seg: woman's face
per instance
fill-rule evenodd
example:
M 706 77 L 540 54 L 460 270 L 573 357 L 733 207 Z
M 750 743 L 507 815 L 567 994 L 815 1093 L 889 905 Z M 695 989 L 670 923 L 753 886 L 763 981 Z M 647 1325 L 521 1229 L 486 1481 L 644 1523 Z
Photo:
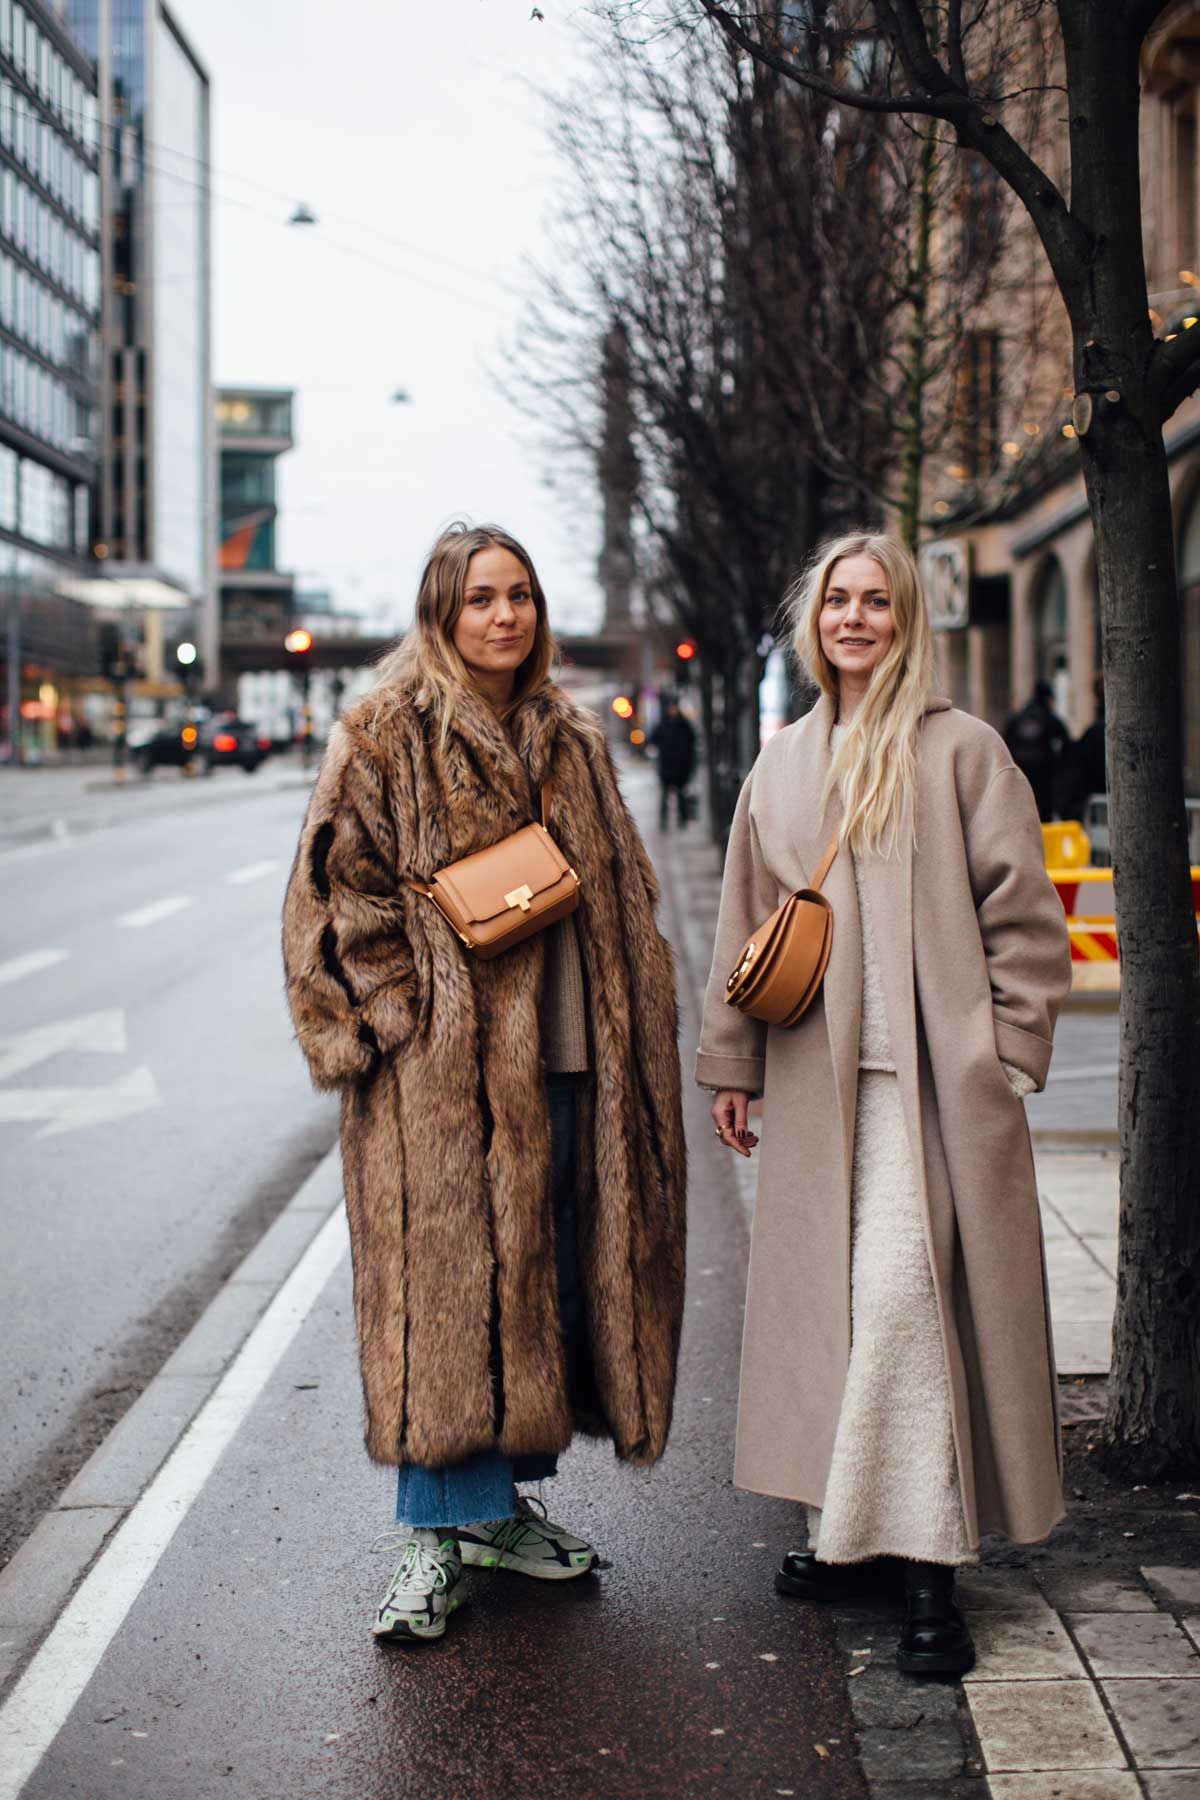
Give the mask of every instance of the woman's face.
M 468 562 L 462 606 L 453 628 L 452 640 L 467 667 L 478 676 L 491 679 L 514 674 L 532 651 L 537 627 L 537 612 L 528 571 L 511 552 L 496 545 L 476 551 Z
M 853 685 L 864 685 L 887 652 L 896 633 L 886 570 L 872 557 L 861 554 L 840 559 L 831 569 L 819 619 L 820 642 L 826 657 L 841 677 L 850 677 Z

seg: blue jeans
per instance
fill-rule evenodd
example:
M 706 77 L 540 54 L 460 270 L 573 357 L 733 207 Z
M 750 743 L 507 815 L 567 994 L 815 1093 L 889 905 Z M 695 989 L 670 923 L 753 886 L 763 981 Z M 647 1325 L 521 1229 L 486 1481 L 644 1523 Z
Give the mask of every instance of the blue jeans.
M 508 1517 L 512 1514 L 514 1482 L 548 1479 L 557 1472 L 557 1457 L 547 1454 L 510 1458 L 497 1451 L 486 1451 L 453 1466 L 431 1469 L 409 1464 L 398 1468 L 397 1523 L 418 1528 L 452 1527 Z M 580 1077 L 551 1073 L 546 1080 L 551 1134 L 551 1184 L 556 1233 L 556 1268 L 560 1311 L 569 1383 L 575 1387 L 588 1360 L 586 1324 L 578 1245 L 578 1226 L 574 1180 L 576 1094 Z

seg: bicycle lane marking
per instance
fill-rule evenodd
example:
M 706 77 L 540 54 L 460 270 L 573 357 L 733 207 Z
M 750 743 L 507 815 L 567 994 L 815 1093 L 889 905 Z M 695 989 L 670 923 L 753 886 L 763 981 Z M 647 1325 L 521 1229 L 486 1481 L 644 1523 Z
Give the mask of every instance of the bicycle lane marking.
M 258 1322 L 224 1377 L 66 1607 L 0 1711 L 0 1800 L 16 1800 L 54 1741 L 228 1445 L 236 1435 L 349 1248 L 345 1211 L 340 1206 L 324 1225 Z

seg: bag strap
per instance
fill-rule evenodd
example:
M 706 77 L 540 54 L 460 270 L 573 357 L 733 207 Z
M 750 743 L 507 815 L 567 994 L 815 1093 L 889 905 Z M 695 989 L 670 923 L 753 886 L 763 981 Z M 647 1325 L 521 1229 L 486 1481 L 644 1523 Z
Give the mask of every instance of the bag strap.
M 541 822 L 544 829 L 548 830 L 551 813 L 552 799 L 552 786 L 548 777 L 542 784 L 540 792 L 540 802 Z M 405 878 L 405 884 L 421 896 L 432 900 L 434 896 L 432 888 L 427 885 Z
M 838 852 L 840 845 L 840 834 L 836 830 L 824 855 L 814 874 L 811 884 L 811 888 L 817 891 L 821 889 Z

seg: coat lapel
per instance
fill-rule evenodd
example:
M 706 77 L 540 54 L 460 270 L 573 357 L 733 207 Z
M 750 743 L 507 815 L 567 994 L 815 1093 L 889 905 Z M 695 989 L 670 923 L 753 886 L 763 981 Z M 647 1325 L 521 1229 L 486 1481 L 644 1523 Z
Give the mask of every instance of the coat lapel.
M 919 1082 L 919 1065 L 913 943 L 913 839 L 910 831 L 890 856 L 872 855 L 862 858 L 862 870 L 876 941 L 893 1055 L 903 1103 L 914 1166 L 919 1171 L 924 1169 Z M 945 710 L 949 703 L 940 699 L 931 702 L 926 711 Z
M 854 1129 L 857 1095 L 862 986 L 861 927 L 852 858 L 840 848 L 822 888 L 834 914 L 832 949 L 823 987 L 823 1009 L 835 1079 L 847 1197 L 852 1181 Z M 833 702 L 823 694 L 812 710 L 795 728 L 791 745 L 787 801 L 792 842 L 804 885 L 809 884 L 838 822 L 841 804 L 836 792 L 822 808 L 821 799 L 831 760 L 829 737 L 834 718 Z

